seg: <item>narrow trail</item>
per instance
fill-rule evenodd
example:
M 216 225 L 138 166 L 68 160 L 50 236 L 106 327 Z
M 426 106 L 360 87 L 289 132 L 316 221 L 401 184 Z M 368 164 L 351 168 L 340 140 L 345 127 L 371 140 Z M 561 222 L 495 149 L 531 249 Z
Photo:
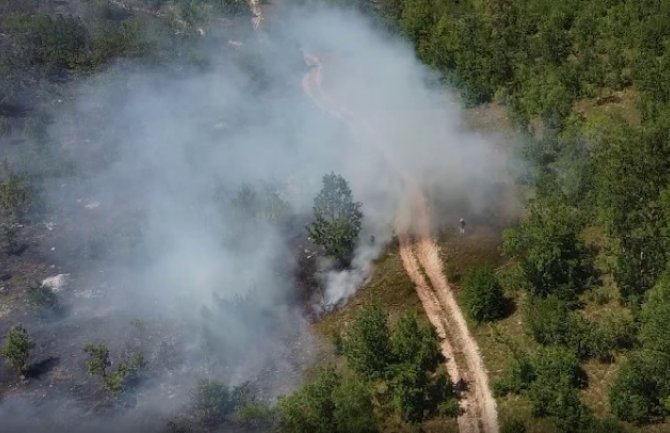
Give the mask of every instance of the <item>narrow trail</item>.
M 395 227 L 400 246 L 400 254 L 404 268 L 416 287 L 417 294 L 428 317 L 441 340 L 440 348 L 445 358 L 448 373 L 454 384 L 463 381 L 468 385 L 461 398 L 461 413 L 458 418 L 460 433 L 499 433 L 496 404 L 488 384 L 488 376 L 477 344 L 470 332 L 443 270 L 438 247 L 431 235 L 427 203 L 419 185 L 381 144 L 374 128 L 357 118 L 354 114 L 338 104 L 322 90 L 323 67 L 317 56 L 304 52 L 305 61 L 311 70 L 303 77 L 303 90 L 318 108 L 345 122 L 354 135 L 363 133 L 371 144 L 375 145 L 386 160 L 393 171 L 399 175 L 406 187 L 405 202 L 399 207 Z

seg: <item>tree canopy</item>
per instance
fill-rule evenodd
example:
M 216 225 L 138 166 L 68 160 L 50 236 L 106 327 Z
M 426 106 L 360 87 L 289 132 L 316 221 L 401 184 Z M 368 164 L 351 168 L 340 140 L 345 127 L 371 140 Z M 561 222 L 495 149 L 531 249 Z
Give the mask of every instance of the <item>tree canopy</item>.
M 351 260 L 361 227 L 363 215 L 360 209 L 362 203 L 354 202 L 351 190 L 343 177 L 332 172 L 323 176 L 323 187 L 314 200 L 314 221 L 308 228 L 309 235 L 315 243 L 323 247 L 327 255 L 332 257 L 345 266 Z

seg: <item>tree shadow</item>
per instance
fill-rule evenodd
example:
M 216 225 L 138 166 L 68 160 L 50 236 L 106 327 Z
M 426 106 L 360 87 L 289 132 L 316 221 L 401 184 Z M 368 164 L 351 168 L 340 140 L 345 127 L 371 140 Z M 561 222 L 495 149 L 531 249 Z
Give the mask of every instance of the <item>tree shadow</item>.
M 498 320 L 507 318 L 511 316 L 515 313 L 517 309 L 517 305 L 513 298 L 505 296 L 503 299 L 501 314 Z
M 52 356 L 41 361 L 31 364 L 27 369 L 24 376 L 31 378 L 37 378 L 49 372 L 60 362 L 60 358 Z

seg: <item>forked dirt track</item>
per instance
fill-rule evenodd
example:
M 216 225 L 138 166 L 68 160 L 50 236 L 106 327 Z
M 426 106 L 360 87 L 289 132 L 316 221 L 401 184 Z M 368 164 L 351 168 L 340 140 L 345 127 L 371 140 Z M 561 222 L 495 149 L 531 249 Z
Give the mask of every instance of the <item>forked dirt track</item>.
M 395 230 L 399 241 L 401 258 L 406 271 L 416 287 L 417 294 L 428 317 L 441 340 L 441 351 L 447 360 L 446 367 L 452 381 L 456 383 L 463 381 L 466 385 L 461 401 L 461 413 L 458 418 L 460 433 L 499 433 L 496 404 L 489 387 L 488 378 L 477 343 L 472 336 L 443 270 L 438 248 L 431 235 L 427 204 L 421 188 L 398 162 L 393 159 L 381 144 L 374 129 L 345 108 L 338 105 L 321 87 L 323 67 L 317 56 L 305 53 L 305 61 L 311 68 L 302 81 L 304 90 L 318 108 L 345 122 L 355 136 L 361 134 L 380 151 L 392 169 L 400 176 L 406 187 L 405 202 L 399 207 Z

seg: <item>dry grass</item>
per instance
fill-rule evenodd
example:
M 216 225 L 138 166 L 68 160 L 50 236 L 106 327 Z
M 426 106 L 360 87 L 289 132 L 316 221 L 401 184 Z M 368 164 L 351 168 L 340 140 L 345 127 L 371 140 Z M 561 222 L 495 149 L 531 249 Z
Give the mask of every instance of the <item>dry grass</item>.
M 622 117 L 632 125 L 640 125 L 641 121 L 641 114 L 638 107 L 640 96 L 638 91 L 633 88 L 627 88 L 613 93 L 610 96 L 598 98 L 584 99 L 576 102 L 573 107 L 573 112 L 582 115 L 587 118 L 595 118 L 599 117 L 612 118 Z

